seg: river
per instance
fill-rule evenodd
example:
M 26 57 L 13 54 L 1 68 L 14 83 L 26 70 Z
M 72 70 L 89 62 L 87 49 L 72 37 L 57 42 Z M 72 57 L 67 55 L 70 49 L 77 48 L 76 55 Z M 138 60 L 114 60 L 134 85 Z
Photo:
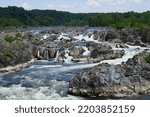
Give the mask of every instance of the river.
M 68 92 L 69 82 L 74 76 L 77 73 L 82 69 L 92 67 L 99 64 L 100 63 L 67 63 L 58 63 L 54 61 L 42 60 L 38 60 L 34 62 L 34 63 L 31 67 L 24 69 L 23 70 L 18 72 L 4 73 L 0 73 L 0 99 L 5 100 L 34 100 L 51 100 L 55 99 L 60 100 L 72 100 L 77 99 L 79 100 L 84 99 L 88 99 L 86 98 L 69 95 Z M 125 53 L 125 55 L 121 58 L 119 58 L 111 60 L 106 60 L 100 62 L 102 63 L 117 64 L 121 64 L 122 62 L 126 62 L 127 60 L 147 48 L 145 48 L 138 46 L 129 46 L 128 44 L 129 48 L 124 49 Z M 93 41 L 97 43 L 103 43 L 95 41 L 92 37 L 87 38 L 89 37 L 86 36 L 81 35 L 73 37 L 79 40 L 83 38 L 87 41 Z M 129 99 L 150 99 L 150 95 L 145 95 L 147 96 L 140 96 L 128 98 Z M 113 44 L 106 42 L 102 42 L 111 45 L 113 49 L 117 49 L 119 50 L 121 48 L 116 48 L 115 44 Z M 84 46 L 85 51 L 86 50 L 84 54 L 90 54 Z

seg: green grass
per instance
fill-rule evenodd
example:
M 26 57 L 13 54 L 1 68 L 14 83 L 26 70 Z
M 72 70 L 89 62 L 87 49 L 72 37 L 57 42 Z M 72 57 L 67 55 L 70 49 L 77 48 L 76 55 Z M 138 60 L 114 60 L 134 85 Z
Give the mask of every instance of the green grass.
M 144 58 L 146 62 L 150 64 L 150 55 L 149 55 Z

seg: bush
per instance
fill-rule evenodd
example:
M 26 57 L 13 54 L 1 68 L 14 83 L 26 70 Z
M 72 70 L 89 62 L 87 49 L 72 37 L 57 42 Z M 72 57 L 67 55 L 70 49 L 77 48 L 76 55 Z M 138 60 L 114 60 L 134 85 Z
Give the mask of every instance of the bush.
M 150 64 L 150 55 L 149 55 L 145 57 L 145 61 Z
M 7 51 L 5 52 L 4 53 L 4 59 L 6 60 L 10 60 L 12 57 L 11 53 Z
M 21 33 L 17 33 L 15 34 L 16 38 L 22 37 L 22 34 Z
M 15 35 L 15 39 L 21 41 L 23 40 L 22 34 L 20 33 L 16 33 Z
M 13 36 L 9 35 L 6 35 L 4 39 L 6 40 L 4 41 L 11 43 L 15 40 Z

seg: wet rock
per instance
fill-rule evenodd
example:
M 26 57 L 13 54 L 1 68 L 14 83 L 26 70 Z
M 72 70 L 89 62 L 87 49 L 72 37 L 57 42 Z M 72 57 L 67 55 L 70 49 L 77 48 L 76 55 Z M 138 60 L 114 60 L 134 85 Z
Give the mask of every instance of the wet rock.
M 122 43 L 122 40 L 120 39 L 114 39 L 113 38 L 112 43 Z
M 70 50 L 70 55 L 74 57 L 74 58 L 78 58 L 81 57 L 84 51 L 84 50 L 82 47 L 78 48 L 80 47 L 75 47 Z
M 126 44 L 122 43 L 121 43 L 117 45 L 121 48 L 129 48 Z
M 92 50 L 91 48 L 91 52 L 90 57 L 96 59 L 93 61 L 97 62 L 95 61 L 99 62 L 98 61 L 111 59 L 120 58 L 124 55 L 125 52 L 121 50 L 112 50 L 111 46 L 107 45 L 98 45 L 97 47 L 95 46 Z

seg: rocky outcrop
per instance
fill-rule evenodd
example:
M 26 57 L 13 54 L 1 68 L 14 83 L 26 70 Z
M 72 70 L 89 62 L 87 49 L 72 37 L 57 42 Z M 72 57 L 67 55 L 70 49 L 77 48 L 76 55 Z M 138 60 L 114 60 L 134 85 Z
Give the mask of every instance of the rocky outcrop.
M 34 61 L 34 59 L 32 59 L 32 60 L 25 63 L 23 63 L 13 66 L 9 66 L 2 68 L 0 68 L 0 73 L 11 72 L 16 72 L 26 68 L 32 65 Z
M 135 95 L 144 94 L 150 93 L 150 77 L 149 79 L 150 71 L 150 64 L 146 62 L 144 58 L 148 55 L 150 55 L 150 53 L 146 52 L 144 52 L 137 55 L 132 59 L 128 60 L 127 63 L 125 63 L 121 65 L 117 65 L 101 64 L 95 67 L 83 70 L 74 77 L 70 82 L 69 89 L 69 93 L 74 95 L 85 96 L 90 96 L 88 97 L 97 96 L 95 97 L 117 98 L 126 97 Z
M 15 33 L 1 34 L 0 37 L 0 49 L 1 47 L 0 52 L 0 62 L 1 60 L 0 68 L 10 66 L 10 65 L 13 66 L 18 64 L 25 63 L 28 61 L 30 61 L 33 57 L 35 53 L 37 50 L 36 51 L 36 46 L 34 46 L 34 40 L 35 40 L 33 36 L 28 33 L 17 33 L 19 32 Z
M 142 35 L 142 39 L 141 37 L 142 42 L 149 43 L 150 43 L 150 29 L 148 28 L 147 28 L 143 31 Z
M 82 57 L 82 55 L 84 51 L 85 50 L 81 47 L 75 47 L 70 50 L 70 55 L 74 57 L 75 59 L 78 58 Z
M 125 52 L 122 50 L 113 50 L 111 46 L 107 45 L 98 44 L 93 42 L 88 42 L 87 45 L 86 45 L 91 52 L 90 55 L 91 60 L 95 62 L 99 62 L 99 61 L 111 59 L 120 58 L 124 55 Z
M 94 35 L 94 39 L 96 40 L 103 41 L 107 41 L 117 43 L 127 43 L 131 45 L 148 46 L 142 42 L 148 42 L 149 40 L 149 31 L 147 28 L 143 33 L 142 35 L 142 31 L 134 29 L 126 29 L 128 28 L 120 29 L 108 28 L 108 29 L 100 31 L 95 32 Z
M 120 39 L 121 37 L 117 30 L 112 28 L 108 28 L 110 29 L 107 29 L 103 31 L 98 31 L 94 33 L 94 38 L 95 40 L 104 41 L 111 41 L 115 39 Z

